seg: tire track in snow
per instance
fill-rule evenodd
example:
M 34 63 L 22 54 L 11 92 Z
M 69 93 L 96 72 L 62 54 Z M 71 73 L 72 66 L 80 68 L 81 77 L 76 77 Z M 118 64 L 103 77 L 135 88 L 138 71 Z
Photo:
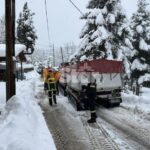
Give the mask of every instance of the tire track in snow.
M 104 120 L 105 121 L 112 126 L 113 126 L 118 130 L 120 130 L 120 132 L 124 133 L 125 136 L 128 137 L 127 139 L 130 143 L 133 142 L 137 143 L 142 146 L 139 146 L 149 150 L 150 148 L 150 131 L 141 126 L 134 121 L 130 119 L 130 120 L 126 118 L 123 114 L 116 114 L 118 113 L 117 109 L 111 110 L 106 109 L 104 108 L 100 108 L 98 112 L 98 116 Z M 126 109 L 126 115 L 132 115 L 127 113 L 129 112 Z
M 81 115 L 81 120 L 89 136 L 92 147 L 92 149 L 90 150 L 120 150 L 117 145 L 110 137 L 102 126 L 98 123 L 96 123 L 88 124 L 86 119 L 84 115 Z

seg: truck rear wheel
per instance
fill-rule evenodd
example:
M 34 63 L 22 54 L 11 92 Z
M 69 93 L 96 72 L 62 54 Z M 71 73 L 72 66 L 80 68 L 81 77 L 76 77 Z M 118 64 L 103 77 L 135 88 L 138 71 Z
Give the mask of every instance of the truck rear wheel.
M 63 95 L 66 96 L 67 96 L 67 94 L 66 90 L 63 90 Z
M 81 111 L 82 109 L 81 104 L 76 102 L 76 109 L 77 111 Z
M 105 106 L 106 108 L 110 108 L 111 107 L 111 103 L 107 102 L 106 102 Z
M 116 103 L 115 106 L 118 107 L 120 106 L 120 103 Z

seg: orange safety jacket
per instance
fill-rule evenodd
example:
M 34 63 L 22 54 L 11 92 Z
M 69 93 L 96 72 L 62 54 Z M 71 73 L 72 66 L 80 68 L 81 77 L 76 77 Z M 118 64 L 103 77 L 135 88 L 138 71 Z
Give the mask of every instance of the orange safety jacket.
M 43 77 L 45 83 L 47 79 L 49 74 L 48 68 L 44 68 L 46 69 L 43 69 Z
M 54 77 L 56 81 L 59 81 L 61 74 L 58 70 L 57 72 L 54 72 Z

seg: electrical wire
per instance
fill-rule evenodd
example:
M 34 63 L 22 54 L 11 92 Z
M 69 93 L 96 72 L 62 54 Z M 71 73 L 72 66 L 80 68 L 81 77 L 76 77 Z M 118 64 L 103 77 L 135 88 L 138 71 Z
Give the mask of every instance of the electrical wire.
M 81 13 L 84 17 L 84 13 L 78 8 L 80 7 L 76 7 L 78 6 L 71 0 L 68 1 L 78 10 L 79 13 L 80 11 L 80 15 Z
M 71 0 L 68 1 L 75 7 L 78 12 L 80 12 L 81 15 L 84 16 L 84 14 L 75 3 Z M 90 23 L 90 21 L 87 16 L 87 22 Z M 101 35 L 101 32 L 98 28 L 97 30 Z M 82 43 L 84 40 L 84 39 L 80 42 Z
M 48 36 L 49 46 L 51 52 L 51 44 L 50 39 L 50 35 L 49 22 L 48 17 L 47 4 L 47 0 L 45 0 L 45 8 L 46 18 L 47 26 Z M 55 55 L 54 52 L 55 54 L 54 48 L 54 44 L 53 46 L 53 64 L 55 67 Z
M 45 0 L 45 11 L 46 17 L 47 27 L 48 35 L 49 47 L 51 45 L 50 42 L 50 35 L 49 22 L 48 17 L 47 4 L 47 0 Z

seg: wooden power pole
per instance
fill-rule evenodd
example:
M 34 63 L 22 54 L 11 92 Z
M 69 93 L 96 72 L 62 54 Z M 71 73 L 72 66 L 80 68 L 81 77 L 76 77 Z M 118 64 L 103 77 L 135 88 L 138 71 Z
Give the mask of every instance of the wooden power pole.
M 5 20 L 6 24 L 5 22 L 6 28 L 6 101 L 8 101 L 12 96 L 16 94 L 15 91 L 15 78 L 14 63 L 13 56 L 15 56 L 14 49 L 15 45 L 14 47 L 14 37 L 15 31 L 14 26 L 15 28 L 14 23 L 15 20 L 14 15 L 15 11 L 14 8 L 15 4 L 15 0 L 5 0 Z
M 61 51 L 62 63 L 64 63 L 64 60 L 62 47 L 60 49 Z
M 54 43 L 53 46 L 53 66 L 55 66 L 55 52 Z
M 15 1 L 17 0 L 12 0 L 12 32 L 13 36 L 12 34 L 13 38 L 13 56 L 15 56 L 15 39 L 16 41 L 15 36 L 15 20 L 16 16 L 15 12 L 16 14 L 15 9 Z M 13 95 L 17 94 L 16 93 L 16 79 L 15 81 L 16 75 L 16 62 L 13 62 L 13 77 L 12 84 L 13 88 L 12 86 L 13 90 Z

